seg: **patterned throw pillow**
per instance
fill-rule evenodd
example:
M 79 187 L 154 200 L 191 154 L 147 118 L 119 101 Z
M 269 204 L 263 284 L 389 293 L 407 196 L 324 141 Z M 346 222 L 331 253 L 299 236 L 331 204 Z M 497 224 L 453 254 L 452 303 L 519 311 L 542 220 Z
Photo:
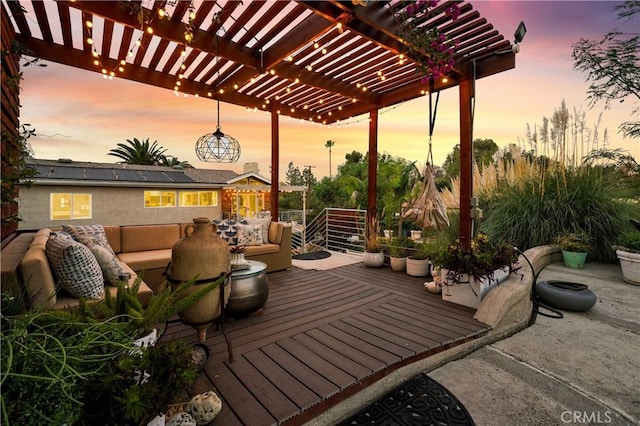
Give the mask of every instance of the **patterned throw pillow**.
M 52 232 L 46 244 L 46 254 L 56 281 L 56 286 L 60 287 L 75 297 L 84 297 L 88 299 L 101 299 L 104 294 L 104 282 L 102 272 L 96 259 L 88 247 L 72 239 L 66 232 Z
M 108 248 L 113 254 L 113 251 L 108 242 L 103 226 L 99 224 L 93 225 L 66 225 L 62 225 L 62 230 L 70 234 L 73 239 L 87 246 L 98 245 Z
M 124 271 L 117 256 L 112 253 L 114 252 L 103 246 L 94 244 L 94 245 L 87 246 L 96 259 L 102 271 L 103 277 L 107 284 L 114 286 L 118 284 L 120 275 L 124 274 Z
M 217 234 L 230 245 L 238 245 L 238 224 L 246 224 L 246 221 L 244 220 L 237 221 L 232 219 L 225 219 L 223 220 L 214 220 L 213 222 L 217 228 Z
M 254 246 L 263 244 L 262 227 L 261 225 L 248 225 L 238 224 L 238 236 L 237 241 L 239 246 Z
M 260 225 L 262 229 L 262 243 L 269 243 L 268 236 L 269 227 L 271 220 L 270 214 L 269 216 L 246 219 L 247 223 L 251 225 Z

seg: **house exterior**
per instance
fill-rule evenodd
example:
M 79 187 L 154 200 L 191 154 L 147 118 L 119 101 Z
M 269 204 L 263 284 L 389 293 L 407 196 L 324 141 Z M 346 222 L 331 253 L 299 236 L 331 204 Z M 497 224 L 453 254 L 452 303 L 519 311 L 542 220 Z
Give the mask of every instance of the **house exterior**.
M 19 209 L 21 220 L 18 230 L 34 230 L 46 227 L 55 227 L 65 223 L 79 224 L 128 225 L 174 223 L 189 223 L 195 217 L 207 217 L 217 220 L 240 212 L 243 217 L 250 217 L 263 210 L 268 210 L 270 197 L 269 180 L 259 175 L 256 163 L 248 163 L 243 174 L 227 170 L 193 169 L 179 169 L 169 167 L 106 163 L 78 162 L 66 159 L 52 160 L 30 159 L 27 163 L 36 169 L 37 175 L 30 184 L 20 185 Z

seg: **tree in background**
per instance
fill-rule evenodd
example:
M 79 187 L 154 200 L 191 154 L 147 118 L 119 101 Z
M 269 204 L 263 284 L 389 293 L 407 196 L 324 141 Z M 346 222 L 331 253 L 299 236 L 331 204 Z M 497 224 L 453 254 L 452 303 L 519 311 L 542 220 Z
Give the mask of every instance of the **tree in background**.
M 159 165 L 166 150 L 164 147 L 158 145 L 158 141 L 154 141 L 151 145 L 148 138 L 142 142 L 136 138 L 132 140 L 127 139 L 127 144 L 123 143 L 118 143 L 116 148 L 109 151 L 108 155 L 111 155 L 120 158 L 122 163 L 130 164 L 151 165 Z
M 159 145 L 157 141 L 150 143 L 148 138 L 143 141 L 133 138 L 133 140 L 126 139 L 128 144 L 122 143 L 117 144 L 118 148 L 110 150 L 108 154 L 120 158 L 122 163 L 128 164 L 151 165 L 159 165 L 171 167 L 177 166 L 185 168 L 194 168 L 186 161 L 180 161 L 177 157 L 169 155 L 165 155 L 166 149 Z
M 177 157 L 169 155 L 170 156 L 162 156 L 161 163 L 161 165 L 169 167 L 186 168 L 193 168 L 193 166 L 187 161 L 182 161 L 177 158 Z
M 317 181 L 310 168 L 306 168 L 301 171 L 300 168 L 295 166 L 293 162 L 289 162 L 286 174 L 286 180 L 283 185 L 296 186 L 305 186 L 308 188 L 315 185 Z M 298 210 L 302 209 L 302 193 L 298 192 L 286 192 L 279 195 L 279 207 L 284 210 Z
M 601 41 L 581 39 L 573 45 L 572 57 L 574 61 L 574 68 L 586 74 L 586 80 L 591 83 L 587 93 L 591 108 L 599 101 L 604 101 L 605 108 L 609 108 L 613 100 L 624 102 L 626 98 L 630 96 L 640 100 L 640 34 L 626 34 L 619 31 L 614 31 L 605 35 Z M 640 14 L 640 1 L 627 1 L 615 7 L 619 20 L 624 19 L 630 20 Z M 619 131 L 626 137 L 636 138 L 640 136 L 640 121 L 626 121 L 619 126 Z M 640 109 L 636 106 L 631 114 L 637 116 Z
M 491 139 L 475 139 L 473 142 L 473 161 L 482 168 L 482 167 L 493 163 L 493 156 L 499 149 L 498 145 Z M 452 152 L 448 154 L 443 164 L 443 168 L 446 170 L 446 174 L 451 178 L 458 176 L 460 173 L 460 145 L 456 144 L 454 147 Z
M 329 178 L 332 178 L 332 174 L 331 155 L 331 150 L 334 145 L 335 145 L 335 141 L 331 140 L 327 140 L 324 146 L 329 149 Z

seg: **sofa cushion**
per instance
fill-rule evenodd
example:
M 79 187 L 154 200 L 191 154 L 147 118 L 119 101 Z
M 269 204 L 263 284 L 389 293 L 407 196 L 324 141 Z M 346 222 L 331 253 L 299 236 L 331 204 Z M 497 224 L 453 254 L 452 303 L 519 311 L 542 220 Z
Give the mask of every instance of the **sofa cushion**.
M 160 225 L 143 225 L 121 226 L 121 253 L 139 252 L 168 249 L 170 250 L 173 246 L 181 237 L 179 224 L 164 224 Z
M 116 286 L 119 281 L 119 278 L 124 272 L 119 260 L 111 250 L 103 246 L 94 244 L 87 246 L 96 259 L 101 269 L 105 282 L 110 285 Z
M 263 244 L 263 233 L 261 224 L 254 225 L 250 225 L 238 224 L 237 227 L 238 230 L 237 235 L 237 244 L 240 246 L 258 246 Z
M 52 269 L 57 285 L 75 297 L 84 297 L 88 299 L 101 299 L 104 295 L 104 287 L 102 271 L 96 259 L 87 246 L 75 241 L 67 234 L 63 232 L 57 232 L 51 234 L 46 246 L 46 254 Z
M 171 259 L 172 249 L 164 249 L 162 250 L 153 250 L 125 253 L 119 253 L 118 258 L 136 271 L 141 271 L 155 269 L 166 268 Z
M 55 282 L 45 250 L 46 244 L 34 244 L 32 243 L 20 262 L 19 269 L 21 278 L 32 306 L 48 310 L 52 309 L 56 303 L 56 289 Z
M 43 245 L 41 246 L 45 247 L 51 233 L 51 229 L 45 228 L 38 231 L 30 244 L 30 247 L 38 245 Z
M 116 254 L 122 251 L 121 248 L 121 233 L 120 226 L 103 226 L 109 245 Z
M 282 240 L 283 232 L 284 225 L 279 222 L 274 222 L 272 221 L 269 226 L 269 232 L 268 237 L 269 243 L 274 244 L 280 244 Z
M 112 251 L 113 251 L 109 244 L 105 231 L 102 225 L 98 224 L 94 225 L 73 225 L 63 224 L 61 229 L 71 235 L 74 240 L 87 246 L 92 245 L 99 245 L 107 248 Z
M 252 246 L 246 247 L 245 252 L 245 258 L 259 255 L 275 253 L 279 253 L 280 249 L 280 246 L 276 244 L 263 244 L 259 246 Z

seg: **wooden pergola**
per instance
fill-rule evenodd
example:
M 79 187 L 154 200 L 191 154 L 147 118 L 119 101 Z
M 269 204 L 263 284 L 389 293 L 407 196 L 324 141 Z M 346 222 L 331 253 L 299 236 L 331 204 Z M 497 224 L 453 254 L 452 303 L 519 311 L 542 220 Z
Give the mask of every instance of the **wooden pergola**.
M 369 114 L 369 194 L 376 194 L 378 110 L 425 95 L 430 87 L 416 70 L 416 60 L 426 60 L 424 53 L 411 51 L 403 39 L 395 15 L 407 4 L 399 1 L 272 1 L 262 0 L 226 1 L 151 0 L 133 1 L 2 1 L 3 15 L 8 17 L 16 39 L 31 56 L 103 74 L 108 78 L 122 78 L 268 112 L 271 116 L 271 203 L 273 217 L 278 215 L 279 137 L 279 116 L 283 115 L 330 125 L 363 114 Z M 475 80 L 515 68 L 515 57 L 511 44 L 466 1 L 458 2 L 461 14 L 454 22 L 444 11 L 454 2 L 444 1 L 416 21 L 419 26 L 436 27 L 452 41 L 458 43 L 453 70 L 446 80 L 435 79 L 432 90 L 438 91 L 458 86 L 460 111 L 461 191 L 460 195 L 461 237 L 467 240 L 471 234 L 472 160 L 472 104 Z M 367 209 L 371 218 L 376 216 L 376 196 L 369 196 Z

